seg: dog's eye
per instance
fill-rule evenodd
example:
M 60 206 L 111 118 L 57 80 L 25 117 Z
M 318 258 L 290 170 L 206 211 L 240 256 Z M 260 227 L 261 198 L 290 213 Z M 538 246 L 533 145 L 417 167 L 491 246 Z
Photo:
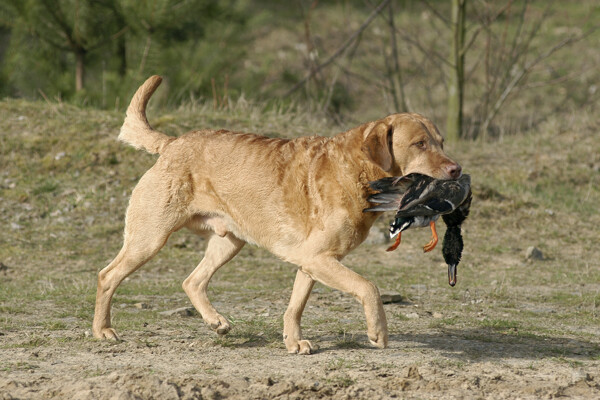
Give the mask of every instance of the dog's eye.
M 415 146 L 421 149 L 425 149 L 426 148 L 426 144 L 425 141 L 419 141 L 415 143 L 414 142 L 414 146 Z

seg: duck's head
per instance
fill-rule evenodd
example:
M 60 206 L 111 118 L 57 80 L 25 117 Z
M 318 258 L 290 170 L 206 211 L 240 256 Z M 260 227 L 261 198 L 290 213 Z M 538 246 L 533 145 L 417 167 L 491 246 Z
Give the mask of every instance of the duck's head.
M 455 287 L 457 280 L 457 264 L 448 264 L 448 282 L 451 287 Z
M 419 173 L 439 179 L 457 179 L 461 176 L 462 170 L 461 166 L 443 151 L 444 140 L 436 126 L 429 119 L 419 114 L 409 113 L 391 115 L 381 120 L 373 122 L 365 128 L 363 150 L 371 160 L 389 174 L 395 176 L 407 175 L 411 173 Z
M 443 257 L 448 267 L 448 282 L 450 286 L 455 286 L 457 279 L 457 267 L 461 259 L 463 248 L 463 240 L 460 226 L 448 226 L 447 230 L 444 237 L 442 248 Z

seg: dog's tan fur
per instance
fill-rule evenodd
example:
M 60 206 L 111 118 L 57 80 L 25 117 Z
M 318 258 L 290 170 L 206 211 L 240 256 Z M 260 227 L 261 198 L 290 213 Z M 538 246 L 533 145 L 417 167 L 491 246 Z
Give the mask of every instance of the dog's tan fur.
M 172 233 L 184 227 L 198 233 L 210 234 L 204 259 L 183 283 L 184 290 L 205 321 L 220 335 L 230 330 L 229 322 L 213 308 L 207 296 L 207 287 L 212 275 L 248 242 L 265 248 L 283 260 L 298 265 L 298 270 L 289 305 L 284 317 L 284 341 L 288 351 L 306 354 L 311 353 L 312 345 L 301 337 L 300 318 L 315 281 L 353 295 L 362 303 L 365 310 L 369 340 L 377 347 L 386 347 L 388 338 L 386 319 L 377 286 L 341 264 L 342 258 L 365 239 L 378 213 L 363 213 L 369 192 L 368 182 L 387 176 L 418 172 L 440 178 L 457 178 L 461 167 L 444 154 L 441 136 L 432 122 L 419 114 L 397 114 L 365 124 L 333 137 L 304 137 L 291 140 L 269 138 L 252 134 L 208 130 L 192 131 L 178 138 L 167 136 L 151 128 L 145 114 L 147 102 L 162 80 L 154 75 L 140 87 L 132 99 L 119 137 L 122 141 L 160 156 L 154 166 L 145 173 L 133 191 L 127 212 L 123 247 L 115 259 L 99 273 L 93 332 L 95 337 L 117 339 L 117 334 L 111 326 L 110 303 L 114 292 L 123 279 L 143 265 L 157 253 Z

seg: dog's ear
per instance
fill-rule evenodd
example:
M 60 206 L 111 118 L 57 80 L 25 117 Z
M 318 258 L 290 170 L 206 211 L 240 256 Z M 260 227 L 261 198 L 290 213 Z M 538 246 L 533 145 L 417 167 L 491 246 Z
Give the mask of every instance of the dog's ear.
M 393 126 L 383 122 L 380 122 L 374 126 L 365 138 L 363 145 L 363 150 L 369 159 L 385 171 L 391 170 L 393 163 L 392 140 L 393 130 Z

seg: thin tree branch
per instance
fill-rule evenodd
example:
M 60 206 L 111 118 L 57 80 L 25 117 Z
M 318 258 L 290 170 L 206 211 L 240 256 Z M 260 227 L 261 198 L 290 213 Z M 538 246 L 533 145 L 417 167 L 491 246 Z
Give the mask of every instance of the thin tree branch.
M 500 95 L 492 108 L 491 112 L 487 116 L 483 123 L 481 128 L 482 136 L 485 137 L 488 128 L 491 122 L 496 116 L 508 97 L 519 82 L 540 62 L 548 58 L 555 52 L 568 45 L 581 40 L 588 36 L 598 28 L 596 26 L 589 31 L 577 36 L 572 36 L 562 40 L 532 61 L 526 64 L 524 68 L 519 71 L 508 84 Z
M 399 29 L 396 30 L 400 37 L 407 42 L 413 45 L 425 55 L 429 57 L 429 56 L 433 56 L 444 64 L 452 68 L 455 66 L 446 58 L 434 50 L 432 49 L 428 49 L 424 48 L 422 44 L 417 40 L 407 35 L 402 33 Z
M 409 110 L 406 99 L 404 89 L 404 85 L 402 76 L 402 72 L 400 67 L 398 50 L 396 38 L 396 30 L 394 18 L 394 11 L 392 5 L 394 3 L 390 3 L 388 7 L 389 15 L 389 22 L 390 34 L 392 51 L 393 71 L 390 65 L 388 72 L 390 79 L 391 86 L 396 112 L 400 111 L 405 112 Z M 398 94 L 400 98 L 398 102 Z M 387 66 L 387 59 L 386 64 Z
M 306 74 L 304 78 L 297 83 L 282 96 L 286 97 L 292 94 L 309 80 L 317 73 L 329 65 L 339 56 L 344 53 L 344 52 L 368 26 L 390 1 L 391 0 L 383 0 L 378 7 L 374 10 L 360 27 L 325 61 L 317 66 L 307 74 Z
M 422 1 L 431 12 L 449 28 L 451 25 L 451 21 L 446 18 L 440 13 L 436 10 L 436 8 L 431 5 L 427 0 L 422 0 Z
M 578 71 L 568 74 L 561 76 L 557 78 L 547 80 L 528 83 L 517 88 L 518 91 L 541 87 L 550 86 L 569 81 L 579 78 L 583 72 L 588 72 L 586 71 L 592 68 L 588 68 L 587 70 L 582 71 Z

